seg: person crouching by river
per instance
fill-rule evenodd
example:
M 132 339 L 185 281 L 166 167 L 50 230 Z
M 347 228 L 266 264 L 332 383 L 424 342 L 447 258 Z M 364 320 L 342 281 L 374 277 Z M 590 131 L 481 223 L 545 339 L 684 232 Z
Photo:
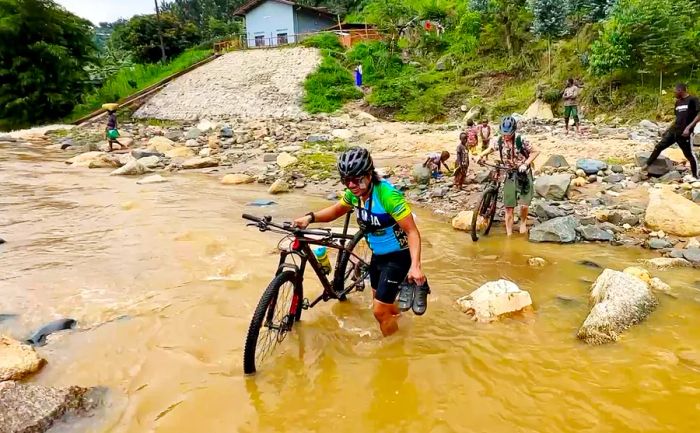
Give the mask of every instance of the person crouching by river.
M 340 201 L 333 205 L 295 220 L 292 225 L 303 229 L 313 222 L 327 223 L 340 218 L 356 208 L 358 223 L 372 252 L 369 273 L 374 298 L 373 307 L 374 315 L 384 336 L 393 335 L 398 329 L 397 317 L 401 312 L 395 303 L 400 290 L 400 285 L 405 281 L 417 284 L 413 308 L 417 315 L 425 312 L 429 290 L 421 263 L 421 237 L 410 208 L 402 193 L 387 181 L 380 178 L 376 172 L 369 151 L 360 147 L 352 147 L 339 156 L 337 166 L 341 181 L 347 187 Z
M 520 135 L 516 134 L 517 122 L 514 118 L 509 116 L 503 119 L 500 128 L 501 135 L 491 147 L 480 154 L 477 163 L 482 162 L 485 157 L 494 152 L 499 152 L 501 163 L 509 169 L 506 173 L 506 178 L 503 185 L 503 199 L 506 210 L 505 215 L 506 235 L 511 236 L 513 232 L 514 218 L 514 210 L 517 204 L 521 204 L 520 217 L 520 234 L 528 233 L 527 222 L 529 209 L 534 193 L 534 183 L 532 171 L 532 164 L 539 154 L 539 150 Z

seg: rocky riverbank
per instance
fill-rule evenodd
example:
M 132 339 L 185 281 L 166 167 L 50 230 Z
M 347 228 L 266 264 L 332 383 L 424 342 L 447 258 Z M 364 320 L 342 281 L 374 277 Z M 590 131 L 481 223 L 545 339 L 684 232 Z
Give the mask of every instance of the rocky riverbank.
M 231 185 L 257 183 L 267 185 L 270 194 L 299 190 L 320 196 L 335 197 L 342 188 L 335 175 L 334 163 L 337 153 L 352 145 L 362 145 L 371 149 L 381 173 L 405 192 L 410 201 L 451 219 L 463 220 L 478 202 L 482 183 L 489 171 L 472 163 L 469 182 L 461 192 L 454 189 L 451 176 L 433 179 L 416 167 L 427 152 L 453 148 L 461 126 L 383 122 L 360 110 L 353 108 L 338 116 L 314 116 L 306 120 L 286 119 L 179 122 L 147 121 L 121 124 L 122 141 L 129 149 L 107 154 L 107 145 L 102 139 L 101 124 L 48 135 L 54 148 L 66 150 L 69 164 L 75 167 L 110 168 L 113 175 L 141 175 L 160 173 L 137 180 L 142 184 L 166 182 L 168 175 L 193 170 L 219 176 L 222 183 Z M 530 240 L 534 242 L 603 242 L 615 245 L 641 246 L 657 250 L 669 256 L 700 264 L 700 255 L 695 242 L 686 240 L 700 233 L 684 221 L 700 219 L 700 184 L 689 177 L 685 160 L 679 149 L 669 149 L 645 175 L 639 170 L 665 126 L 648 121 L 633 125 L 622 125 L 617 118 L 610 123 L 586 123 L 582 135 L 565 135 L 562 120 L 521 120 L 521 131 L 540 148 L 542 154 L 536 164 L 536 197 L 532 207 Z M 657 199 L 650 202 L 650 190 Z

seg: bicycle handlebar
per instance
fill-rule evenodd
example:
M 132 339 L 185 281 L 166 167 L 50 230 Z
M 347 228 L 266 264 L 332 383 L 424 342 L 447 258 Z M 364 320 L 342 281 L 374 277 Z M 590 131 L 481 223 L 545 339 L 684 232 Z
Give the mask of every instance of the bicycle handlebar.
M 333 233 L 330 229 L 313 229 L 315 230 L 300 229 L 292 226 L 291 223 L 286 222 L 282 225 L 278 224 L 272 222 L 272 216 L 266 216 L 261 218 L 248 214 L 243 214 L 241 218 L 254 222 L 260 231 L 267 231 L 271 227 L 288 232 L 298 237 L 303 236 L 319 236 L 330 239 L 346 239 L 350 240 L 354 238 L 352 235 L 337 234 Z

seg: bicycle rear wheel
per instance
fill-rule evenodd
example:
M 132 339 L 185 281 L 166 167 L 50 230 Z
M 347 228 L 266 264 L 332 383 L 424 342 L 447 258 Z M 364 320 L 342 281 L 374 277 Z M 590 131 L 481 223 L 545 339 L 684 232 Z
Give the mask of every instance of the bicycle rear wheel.
M 488 235 L 492 226 L 497 206 L 497 190 L 490 188 L 484 192 L 477 208 L 473 214 L 471 226 L 471 237 L 474 242 L 478 241 L 480 236 Z
M 302 288 L 297 284 L 297 274 L 292 271 L 284 271 L 274 278 L 263 293 L 255 311 L 248 330 L 244 352 L 244 374 L 254 374 L 259 367 L 285 338 L 287 333 L 291 330 L 294 323 L 300 319 L 303 300 Z

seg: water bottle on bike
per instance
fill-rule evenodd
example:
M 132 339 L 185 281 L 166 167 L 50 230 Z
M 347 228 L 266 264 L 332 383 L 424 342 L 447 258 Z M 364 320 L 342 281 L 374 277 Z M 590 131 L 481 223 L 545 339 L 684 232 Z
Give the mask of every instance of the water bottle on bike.
M 328 254 L 327 247 L 319 247 L 314 249 L 314 253 L 325 275 L 329 275 L 332 269 L 330 260 Z

